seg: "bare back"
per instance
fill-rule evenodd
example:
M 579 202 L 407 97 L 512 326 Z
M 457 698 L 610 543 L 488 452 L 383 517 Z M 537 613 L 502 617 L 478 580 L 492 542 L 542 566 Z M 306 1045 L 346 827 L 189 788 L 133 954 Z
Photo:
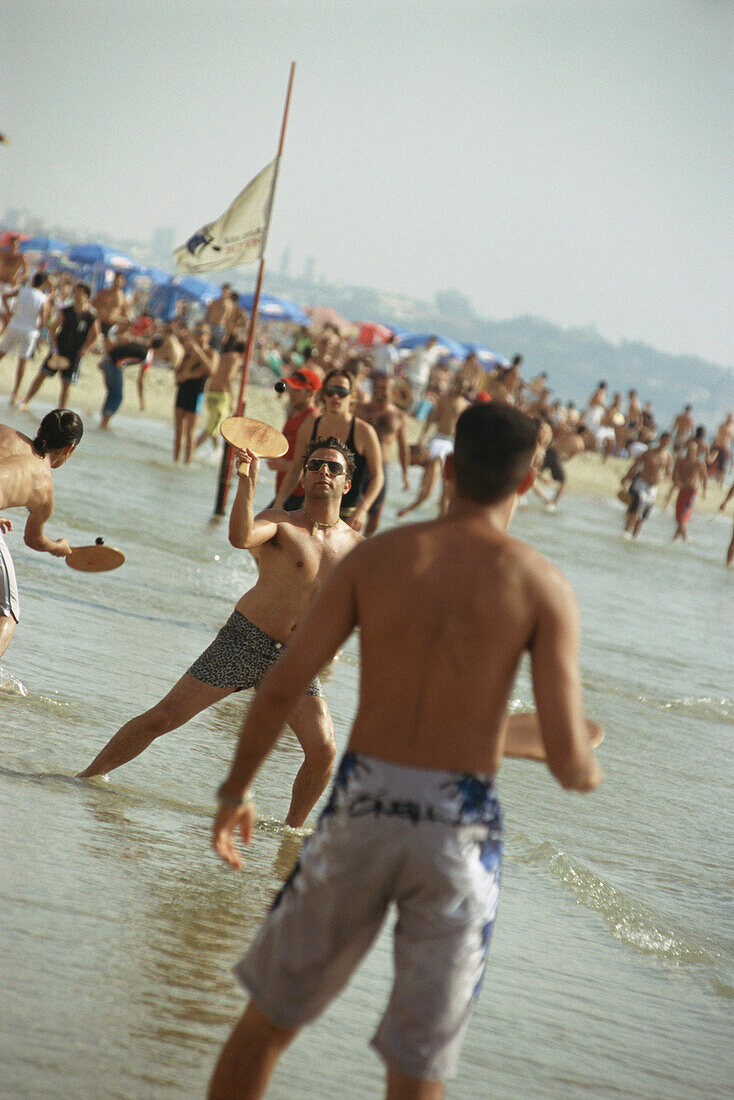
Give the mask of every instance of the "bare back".
M 242 354 L 238 352 L 225 352 L 220 354 L 209 381 L 208 389 L 209 393 L 232 393 L 232 382 L 236 372 L 243 360 Z
M 50 515 L 53 510 L 53 483 L 49 464 L 35 452 L 30 438 L 5 425 L 0 425 L 0 509 L 25 507 L 31 512 L 39 512 Z
M 458 419 L 462 412 L 469 407 L 470 402 L 463 395 L 452 392 L 441 397 L 437 404 L 433 418 L 438 434 L 453 437 Z
M 358 549 L 343 568 L 351 565 L 361 646 L 361 695 L 349 747 L 401 764 L 495 774 L 503 754 L 506 707 L 520 658 L 535 642 L 535 634 L 549 601 L 560 600 L 575 623 L 575 601 L 571 588 L 554 567 L 529 547 L 473 518 L 447 518 L 390 532 Z M 573 637 L 558 658 L 562 667 L 553 671 L 563 680 L 569 653 L 575 655 Z

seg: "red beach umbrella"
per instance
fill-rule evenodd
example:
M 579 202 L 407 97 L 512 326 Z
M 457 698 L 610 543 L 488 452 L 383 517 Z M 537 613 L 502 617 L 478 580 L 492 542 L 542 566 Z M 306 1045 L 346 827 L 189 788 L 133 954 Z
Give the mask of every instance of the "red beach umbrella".
M 388 327 L 382 324 L 375 322 L 368 322 L 362 321 L 355 324 L 358 326 L 357 343 L 363 345 L 385 344 L 393 334 L 392 330 Z
M 333 307 L 325 306 L 307 306 L 305 312 L 311 317 L 312 325 L 317 328 L 321 328 L 328 324 L 334 326 L 341 332 L 350 332 L 355 326 L 336 311 Z

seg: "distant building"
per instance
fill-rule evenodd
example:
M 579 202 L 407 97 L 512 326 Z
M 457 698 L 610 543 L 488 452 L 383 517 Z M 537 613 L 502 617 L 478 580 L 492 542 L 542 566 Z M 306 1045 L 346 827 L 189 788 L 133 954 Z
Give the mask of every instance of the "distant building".
M 160 261 L 169 260 L 172 253 L 176 245 L 176 237 L 174 227 L 167 226 L 154 229 L 151 239 L 151 250 L 156 259 Z

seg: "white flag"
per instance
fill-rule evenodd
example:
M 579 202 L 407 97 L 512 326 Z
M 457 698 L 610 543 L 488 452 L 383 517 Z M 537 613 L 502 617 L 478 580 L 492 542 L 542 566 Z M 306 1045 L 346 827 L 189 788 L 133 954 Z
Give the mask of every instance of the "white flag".
M 179 272 L 193 274 L 225 269 L 259 260 L 263 254 L 267 231 L 274 177 L 277 171 L 277 157 L 252 180 L 218 219 L 203 226 L 172 254 Z

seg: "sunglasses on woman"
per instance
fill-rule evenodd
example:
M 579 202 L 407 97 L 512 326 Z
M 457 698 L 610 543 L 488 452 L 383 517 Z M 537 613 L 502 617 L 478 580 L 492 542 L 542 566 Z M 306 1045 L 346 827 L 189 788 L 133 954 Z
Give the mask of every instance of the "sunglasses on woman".
M 351 395 L 351 390 L 347 387 L 339 385 L 326 385 L 324 388 L 324 393 L 328 396 L 338 396 L 342 398 Z
M 335 460 L 317 459 L 313 458 L 306 463 L 306 470 L 313 472 L 318 472 L 325 464 L 332 476 L 336 476 L 346 473 L 345 467 Z

